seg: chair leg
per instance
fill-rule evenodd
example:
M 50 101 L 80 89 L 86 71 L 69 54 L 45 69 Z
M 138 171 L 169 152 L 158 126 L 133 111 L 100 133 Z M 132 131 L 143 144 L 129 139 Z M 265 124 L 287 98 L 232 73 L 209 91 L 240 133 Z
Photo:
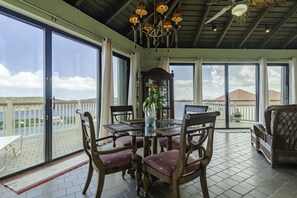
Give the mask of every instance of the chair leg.
M 164 152 L 164 148 L 165 147 L 161 146 L 161 152 Z
M 136 190 L 138 196 L 140 191 L 141 176 L 141 171 L 138 167 L 135 172 L 135 176 L 133 177 L 135 177 L 136 185 Z
M 123 170 L 122 173 L 122 179 L 124 180 L 125 175 L 126 171 L 127 170 Z
M 205 198 L 209 198 L 209 196 L 207 184 L 206 169 L 203 169 L 201 174 L 200 177 L 200 181 L 203 194 L 203 197 Z
M 96 195 L 96 198 L 100 198 L 102 193 L 103 187 L 104 185 L 105 175 L 104 173 L 102 174 L 101 175 L 99 171 L 98 176 L 98 183 Z
M 150 180 L 147 172 L 144 172 L 143 182 L 144 192 L 144 197 L 148 197 L 148 192 Z
M 91 162 L 89 162 L 89 166 L 87 179 L 85 185 L 85 186 L 83 190 L 82 194 L 85 194 L 88 188 L 91 181 L 94 169 L 93 168 Z
M 177 182 L 175 181 L 173 181 L 171 185 L 172 191 L 172 197 L 175 198 L 180 198 L 180 188 Z

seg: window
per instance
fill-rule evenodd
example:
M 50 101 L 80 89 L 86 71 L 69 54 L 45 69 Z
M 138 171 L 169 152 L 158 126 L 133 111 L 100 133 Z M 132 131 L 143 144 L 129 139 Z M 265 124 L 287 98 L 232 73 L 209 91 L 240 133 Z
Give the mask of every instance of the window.
M 130 66 L 130 62 L 128 58 L 115 53 L 114 52 L 113 59 L 113 73 L 114 93 L 114 105 L 127 105 L 128 103 L 128 96 L 129 74 L 130 74 L 129 70 Z
M 174 102 L 175 118 L 177 119 L 181 119 L 183 118 L 184 106 L 187 104 L 193 104 L 193 95 L 194 91 L 193 86 L 193 77 L 194 65 L 192 64 L 170 64 L 170 71 L 173 71 L 174 75 Z
M 268 72 L 268 78 L 269 98 L 269 104 L 271 105 L 288 104 L 288 77 L 288 67 L 287 65 L 273 64 L 268 64 L 267 70 Z

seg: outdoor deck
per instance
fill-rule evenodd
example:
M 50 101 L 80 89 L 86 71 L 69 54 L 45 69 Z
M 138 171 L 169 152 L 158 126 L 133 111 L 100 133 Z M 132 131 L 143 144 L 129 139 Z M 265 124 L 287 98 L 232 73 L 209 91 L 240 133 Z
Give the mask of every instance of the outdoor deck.
M 23 142 L 22 151 L 20 155 L 16 157 L 13 154 L 12 150 L 6 151 L 3 149 L 0 151 L 0 155 L 1 163 L 5 153 L 7 151 L 7 155 L 5 163 L 5 168 L 0 173 L 0 177 L 22 170 L 41 163 L 44 161 L 44 146 L 43 135 L 37 135 L 35 136 L 23 137 Z M 79 149 L 82 149 L 82 139 L 81 132 L 77 130 L 73 129 L 74 130 L 67 130 L 56 133 L 53 137 L 53 158 L 64 155 Z M 13 145 L 18 152 L 20 141 L 13 143 Z

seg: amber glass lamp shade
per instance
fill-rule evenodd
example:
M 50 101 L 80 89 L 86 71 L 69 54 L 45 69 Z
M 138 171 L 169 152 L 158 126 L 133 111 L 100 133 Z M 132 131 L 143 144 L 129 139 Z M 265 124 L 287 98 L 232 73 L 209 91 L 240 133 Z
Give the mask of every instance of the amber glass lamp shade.
M 173 26 L 172 26 L 171 22 L 167 21 L 165 22 L 164 23 L 163 27 L 166 31 L 170 31 L 168 30 L 172 29 Z
M 141 19 L 143 17 L 141 16 L 147 15 L 147 10 L 146 9 L 143 1 L 140 1 L 135 11 L 136 14 L 140 16 Z
M 131 23 L 134 25 L 136 25 L 139 21 L 138 16 L 136 14 L 132 14 L 134 15 L 130 16 L 129 21 Z
M 144 25 L 143 29 L 148 32 L 152 31 L 153 29 L 153 25 L 151 23 L 147 22 L 145 22 Z
M 181 13 L 179 9 L 176 9 L 173 14 L 172 19 L 172 21 L 176 22 L 174 23 L 177 24 L 183 20 Z
M 168 6 L 166 5 L 164 1 L 160 1 L 157 6 L 156 9 L 157 12 L 163 15 L 163 13 L 164 13 L 168 10 Z

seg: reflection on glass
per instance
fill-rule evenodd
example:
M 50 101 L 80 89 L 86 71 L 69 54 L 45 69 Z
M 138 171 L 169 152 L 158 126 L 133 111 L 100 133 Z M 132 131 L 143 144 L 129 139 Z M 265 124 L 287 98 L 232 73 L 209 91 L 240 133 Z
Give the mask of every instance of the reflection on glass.
M 52 80 L 52 94 L 55 99 L 52 119 L 53 135 L 53 158 L 59 157 L 81 149 L 82 149 L 82 136 L 79 124 L 77 121 L 76 109 L 80 109 L 84 111 L 90 111 L 94 118 L 95 123 L 97 121 L 96 116 L 96 69 L 98 65 L 98 50 L 95 48 L 71 39 L 65 37 L 58 34 L 53 34 L 52 45 L 53 57 L 52 62 L 53 66 L 52 71 L 53 75 Z
M 236 127 L 242 128 L 251 127 L 252 123 L 256 121 L 256 65 L 231 65 L 228 67 L 229 71 L 228 75 L 229 87 L 229 92 L 228 96 L 229 102 L 228 106 L 229 110 L 229 128 Z
M 271 105 L 275 105 L 286 104 L 287 102 L 286 84 L 286 67 L 284 66 L 279 66 L 275 65 L 271 66 L 268 65 L 267 69 L 268 73 L 268 77 L 269 97 L 269 104 Z
M 224 65 L 203 65 L 202 70 L 202 84 L 203 104 L 209 106 L 208 111 L 219 111 L 221 114 L 217 117 L 216 126 L 218 128 L 224 128 L 225 126 L 225 116 L 226 112 L 225 111 L 225 98 L 224 93 L 225 91 L 224 86 L 225 82 L 224 77 Z
M 193 104 L 193 72 L 194 68 L 192 64 L 186 65 L 182 64 L 182 65 L 173 64 L 175 65 L 170 65 L 170 71 L 173 71 L 174 75 L 174 102 L 175 118 L 177 119 L 181 119 L 183 118 L 184 106 L 187 104 Z
M 128 69 L 128 61 L 125 59 L 115 56 L 113 56 L 113 77 L 114 97 L 114 105 L 127 105 L 128 103 L 128 76 L 129 78 Z
M 0 122 L 0 138 L 6 136 L 12 139 L 12 136 L 18 136 L 23 137 L 22 152 L 16 158 L 10 148 L 7 152 L 4 147 L 0 152 L 0 170 L 4 166 L 3 170 L 0 173 L 0 177 L 19 171 L 44 162 L 44 146 L 43 141 L 44 125 L 43 112 L 44 114 L 43 99 L 43 91 L 44 45 L 43 30 L 11 18 L 0 14 L 0 26 L 3 27 L 0 32 Z M 10 142 L 18 153 L 21 144 L 21 137 L 12 142 Z M 4 161 L 4 157 L 5 152 L 7 156 Z

